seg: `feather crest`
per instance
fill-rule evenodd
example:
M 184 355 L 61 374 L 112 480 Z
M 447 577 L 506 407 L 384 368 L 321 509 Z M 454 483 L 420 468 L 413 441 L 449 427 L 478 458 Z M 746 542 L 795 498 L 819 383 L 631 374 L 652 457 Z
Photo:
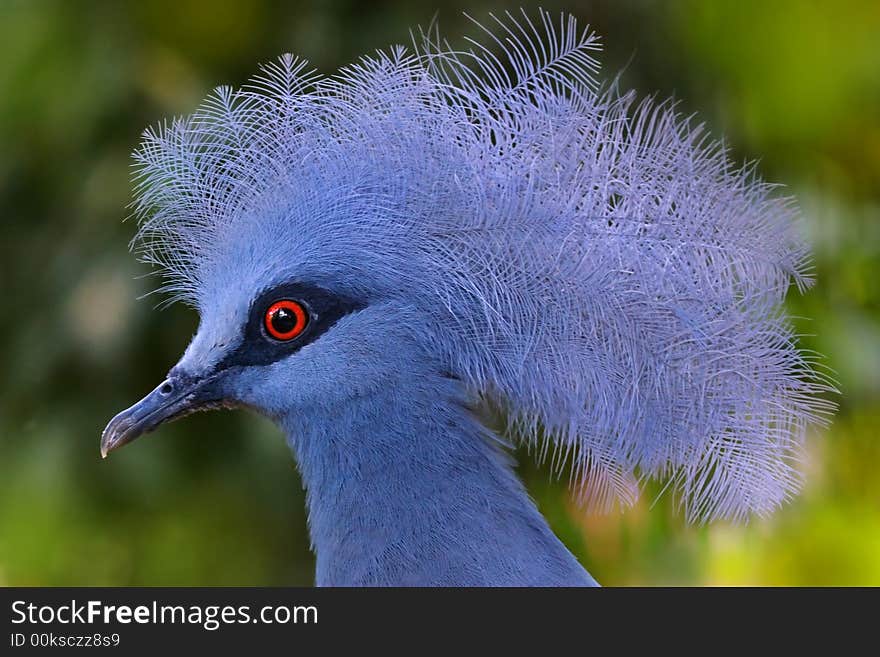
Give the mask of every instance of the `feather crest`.
M 807 247 L 798 235 L 796 208 L 748 168 L 732 166 L 724 147 L 677 113 L 674 103 L 634 102 L 634 95 L 596 83 L 598 40 L 568 16 L 497 17 L 467 51 L 453 51 L 434 29 L 422 34 L 413 53 L 401 47 L 363 59 L 328 78 L 309 70 L 305 62 L 286 55 L 241 89 L 218 88 L 194 115 L 146 132 L 135 161 L 140 253 L 166 275 L 165 291 L 194 304 L 243 257 L 243 249 L 268 254 L 301 275 L 334 276 L 376 297 L 398 295 L 431 320 L 417 338 L 475 393 L 510 410 L 513 432 L 524 442 L 569 464 L 585 498 L 603 507 L 635 501 L 641 477 L 668 478 L 690 518 L 741 517 L 769 512 L 798 488 L 796 461 L 807 426 L 829 416 L 834 406 L 820 396 L 834 386 L 816 370 L 811 356 L 801 352 L 780 304 L 793 280 L 802 289 L 811 283 Z

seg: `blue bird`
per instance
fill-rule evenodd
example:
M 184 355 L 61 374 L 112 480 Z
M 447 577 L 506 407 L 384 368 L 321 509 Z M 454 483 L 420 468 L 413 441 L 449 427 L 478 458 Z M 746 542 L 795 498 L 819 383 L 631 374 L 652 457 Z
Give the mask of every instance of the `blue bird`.
M 317 585 L 592 585 L 596 583 L 550 529 L 514 472 L 507 445 L 516 442 L 567 466 L 582 501 L 607 510 L 634 503 L 642 479 L 662 478 L 689 519 L 740 518 L 771 512 L 799 488 L 798 457 L 807 426 L 825 421 L 835 408 L 824 396 L 834 385 L 801 350 L 781 304 L 792 281 L 802 290 L 813 280 L 795 206 L 747 167 L 734 166 L 725 149 L 665 103 L 635 102 L 634 94 L 596 81 L 599 39 L 567 15 L 497 16 L 465 50 L 453 50 L 433 27 L 418 34 L 413 48 L 393 47 L 324 77 L 287 54 L 238 90 L 220 86 L 194 114 L 146 131 L 136 155 L 137 250 L 166 277 L 160 290 L 197 308 L 201 322 L 184 355 L 155 390 L 110 421 L 101 439 L 102 456 L 176 417 L 215 407 L 245 407 L 270 417 L 283 429 L 305 482 Z M 504 432 L 491 430 L 487 415 L 500 409 L 507 420 Z

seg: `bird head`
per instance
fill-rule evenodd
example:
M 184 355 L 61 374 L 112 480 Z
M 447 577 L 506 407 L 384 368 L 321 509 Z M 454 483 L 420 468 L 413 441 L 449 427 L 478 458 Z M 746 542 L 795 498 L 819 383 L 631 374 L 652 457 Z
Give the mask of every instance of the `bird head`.
M 636 500 L 639 480 L 652 475 L 672 480 L 689 517 L 741 516 L 771 511 L 798 486 L 795 464 L 806 427 L 834 408 L 817 395 L 832 389 L 800 351 L 780 305 L 791 283 L 809 284 L 808 251 L 800 236 L 793 204 L 756 176 L 752 167 L 734 167 L 722 145 L 710 141 L 667 103 L 633 103 L 633 95 L 595 84 L 597 38 L 568 18 L 541 12 L 537 19 L 495 19 L 498 35 L 485 28 L 494 51 L 474 40 L 469 51 L 453 51 L 432 31 L 412 53 L 395 47 L 322 78 L 290 55 L 270 65 L 241 89 L 218 88 L 193 115 L 147 131 L 135 157 L 139 250 L 165 277 L 164 291 L 199 310 L 200 327 L 183 356 L 154 391 L 110 422 L 101 440 L 104 454 L 175 417 L 215 406 L 248 406 L 275 418 L 294 412 L 307 423 L 315 407 L 329 408 L 380 388 L 403 386 L 430 369 L 448 376 L 477 402 L 487 400 L 508 408 L 511 432 L 526 445 L 542 441 L 570 459 L 587 496 L 601 505 Z
M 146 397 L 111 420 L 102 437 L 103 456 L 166 422 L 194 412 L 222 407 L 248 407 L 274 418 L 295 412 L 306 421 L 316 405 L 332 407 L 401 378 L 431 357 L 423 344 L 437 315 L 414 271 L 414 263 L 401 263 L 401 237 L 387 229 L 389 199 L 383 199 L 362 180 L 345 189 L 343 171 L 322 172 L 319 178 L 306 182 L 307 171 L 291 180 L 280 181 L 245 212 L 223 224 L 212 238 L 212 253 L 187 274 L 186 298 L 199 310 L 199 327 L 185 352 L 166 378 Z M 376 177 L 367 164 L 364 173 Z M 419 311 L 419 301 L 424 302 L 427 310 Z

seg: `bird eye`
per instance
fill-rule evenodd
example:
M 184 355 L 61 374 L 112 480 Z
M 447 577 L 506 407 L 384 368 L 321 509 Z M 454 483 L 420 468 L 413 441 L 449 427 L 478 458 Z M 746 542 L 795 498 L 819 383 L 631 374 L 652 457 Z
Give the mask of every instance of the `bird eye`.
M 301 304 L 292 300 L 284 299 L 271 304 L 266 311 L 264 318 L 264 325 L 267 332 L 272 338 L 282 341 L 289 341 L 300 335 L 307 326 L 307 313 Z

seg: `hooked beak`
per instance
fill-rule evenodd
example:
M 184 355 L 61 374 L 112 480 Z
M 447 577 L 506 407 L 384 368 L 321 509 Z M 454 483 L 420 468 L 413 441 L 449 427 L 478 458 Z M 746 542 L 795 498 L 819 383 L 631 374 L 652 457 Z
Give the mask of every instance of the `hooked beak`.
M 162 424 L 197 411 L 222 405 L 216 394 L 217 375 L 201 378 L 195 378 L 172 373 L 160 385 L 138 402 L 112 418 L 102 433 L 100 449 L 102 458 L 106 458 L 110 452 L 152 431 Z

